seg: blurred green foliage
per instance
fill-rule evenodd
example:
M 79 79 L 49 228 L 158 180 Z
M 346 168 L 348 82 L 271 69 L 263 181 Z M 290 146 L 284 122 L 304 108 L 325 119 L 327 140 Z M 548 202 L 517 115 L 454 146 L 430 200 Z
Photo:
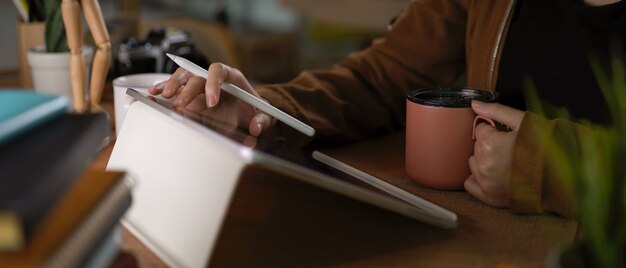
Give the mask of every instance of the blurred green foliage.
M 45 0 L 44 3 L 46 20 L 45 21 L 45 42 L 47 51 L 52 53 L 69 51 L 67 44 L 67 40 L 65 28 L 63 20 L 61 4 L 62 4 L 62 0 Z
M 582 234 L 581 242 L 583 251 L 574 262 L 583 267 L 626 267 L 626 72 L 623 60 L 623 47 L 619 46 L 612 55 L 610 71 L 604 70 L 597 58 L 591 57 L 591 65 L 607 104 L 611 112 L 612 125 L 606 126 L 584 121 L 577 126 L 573 124 L 557 124 L 559 135 L 555 136 L 547 130 L 540 130 L 540 137 L 546 145 L 546 154 L 550 162 L 578 201 L 578 218 Z M 543 114 L 558 114 L 559 120 L 572 118 L 566 109 L 555 107 L 540 100 L 532 83 L 529 79 L 529 108 Z

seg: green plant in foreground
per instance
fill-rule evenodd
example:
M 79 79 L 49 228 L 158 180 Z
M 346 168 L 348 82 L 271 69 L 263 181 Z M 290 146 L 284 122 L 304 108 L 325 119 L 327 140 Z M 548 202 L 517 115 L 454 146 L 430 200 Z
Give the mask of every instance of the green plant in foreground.
M 65 28 L 62 15 L 62 7 L 61 9 L 62 0 L 45 0 L 44 3 L 46 19 L 45 30 L 45 37 L 46 51 L 52 53 L 69 51 L 67 45 L 67 41 Z
M 609 127 L 585 121 L 581 123 L 585 128 L 577 128 L 570 124 L 558 124 L 560 136 L 555 138 L 544 130 L 540 130 L 540 137 L 546 145 L 546 153 L 552 165 L 573 193 L 578 202 L 578 218 L 582 233 L 581 246 L 583 251 L 574 262 L 581 267 L 626 267 L 626 78 L 624 65 L 620 52 L 619 57 L 614 57 L 611 63 L 611 76 L 607 76 L 598 61 L 592 59 L 591 66 L 611 112 L 612 123 Z M 558 109 L 540 102 L 531 83 L 529 103 L 534 106 L 534 110 L 544 114 L 549 110 L 555 112 L 559 118 L 572 118 L 564 108 Z

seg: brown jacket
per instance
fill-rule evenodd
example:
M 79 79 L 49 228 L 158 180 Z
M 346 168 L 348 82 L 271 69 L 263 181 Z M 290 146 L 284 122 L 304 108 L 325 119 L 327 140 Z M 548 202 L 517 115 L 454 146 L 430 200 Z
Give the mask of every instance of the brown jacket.
M 264 86 L 257 89 L 262 96 L 278 107 L 313 126 L 317 132 L 316 137 L 325 140 L 352 140 L 366 137 L 404 125 L 405 115 L 405 97 L 408 90 L 422 87 L 451 85 L 466 75 L 467 87 L 495 90 L 499 60 L 514 5 L 514 0 L 417 0 L 411 2 L 394 23 L 386 36 L 374 42 L 369 48 L 352 54 L 346 59 L 329 70 L 304 72 L 291 82 L 285 84 Z M 544 162 L 543 149 L 536 141 L 533 129 L 548 127 L 553 130 L 556 122 L 547 120 L 537 115 L 526 113 L 515 147 L 510 202 L 511 210 L 521 213 L 552 211 L 569 216 L 573 215 L 573 201 L 554 176 Z M 285 135 L 293 137 L 303 137 L 287 127 L 278 126 Z

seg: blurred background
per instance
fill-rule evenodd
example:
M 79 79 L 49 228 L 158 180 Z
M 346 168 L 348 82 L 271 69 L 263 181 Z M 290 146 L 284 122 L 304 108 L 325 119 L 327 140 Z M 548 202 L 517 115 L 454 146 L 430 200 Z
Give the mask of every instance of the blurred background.
M 143 0 L 139 1 L 117 0 L 99 0 L 111 36 L 113 64 L 110 74 L 110 79 L 125 74 L 144 72 L 169 72 L 175 67 L 161 58 L 164 52 L 186 55 L 202 65 L 219 61 L 239 68 L 249 79 L 262 83 L 286 82 L 303 69 L 325 68 L 345 57 L 348 53 L 369 45 L 372 39 L 383 35 L 390 20 L 399 13 L 410 0 Z M 0 1 L 0 34 L 6 38 L 0 38 L 0 79 L 12 79 L 10 74 L 20 67 L 17 37 L 19 14 L 11 1 Z M 85 33 L 86 43 L 90 42 L 90 33 Z

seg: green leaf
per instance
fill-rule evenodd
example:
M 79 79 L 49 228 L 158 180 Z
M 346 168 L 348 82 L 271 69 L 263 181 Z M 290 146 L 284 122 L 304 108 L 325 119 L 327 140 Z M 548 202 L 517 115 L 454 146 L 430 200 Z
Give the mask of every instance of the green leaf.
M 46 51 L 52 53 L 69 51 L 67 44 L 67 40 L 65 28 L 62 15 L 62 7 L 61 9 L 62 0 L 46 0 L 45 3 L 46 16 L 45 35 Z
M 583 235 L 583 241 L 588 249 L 591 263 L 596 267 L 626 267 L 626 70 L 623 60 L 623 45 L 615 45 L 617 52 L 613 51 L 610 72 L 605 72 L 597 59 L 591 54 L 590 61 L 593 72 L 611 113 L 612 125 L 608 126 L 600 125 L 585 121 L 578 122 L 579 126 L 575 128 L 573 124 L 558 124 L 558 120 L 568 120 L 572 118 L 566 109 L 557 107 L 541 101 L 531 79 L 526 80 L 528 91 L 526 95 L 529 110 L 545 115 L 556 116 L 555 125 L 547 129 L 538 130 L 539 141 L 545 145 L 547 160 L 563 180 L 566 185 L 572 188 L 575 196 L 579 203 L 578 217 Z

